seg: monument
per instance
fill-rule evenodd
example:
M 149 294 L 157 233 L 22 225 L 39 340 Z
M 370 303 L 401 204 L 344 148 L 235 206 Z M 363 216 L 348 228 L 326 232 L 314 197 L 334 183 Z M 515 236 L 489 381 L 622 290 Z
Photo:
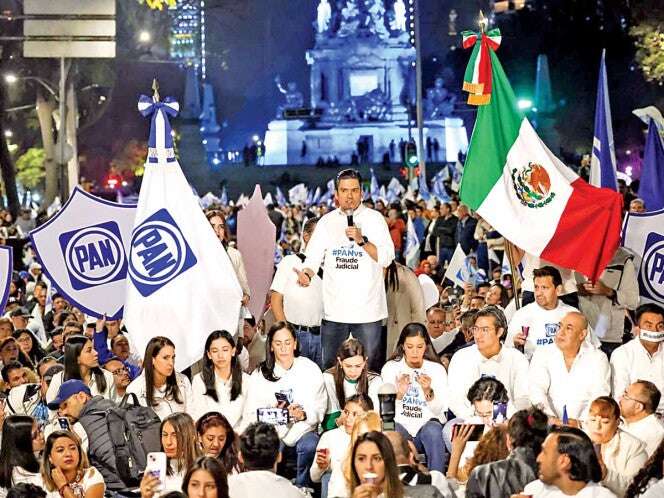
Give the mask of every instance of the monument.
M 407 29 L 406 6 L 404 0 L 319 0 L 313 25 L 315 32 L 315 47 L 306 53 L 306 61 L 310 68 L 310 102 L 305 108 L 303 95 L 293 82 L 283 85 L 279 76 L 274 79 L 278 89 L 284 96 L 277 109 L 277 117 L 269 123 L 265 136 L 265 164 L 314 164 L 320 160 L 336 158 L 342 163 L 349 163 L 356 157 L 368 162 L 379 163 L 389 153 L 393 162 L 395 145 L 415 138 L 414 117 L 415 89 L 414 67 L 416 56 L 415 49 L 410 43 Z M 468 141 L 462 120 L 453 115 L 455 96 L 446 90 L 441 79 L 437 79 L 433 88 L 427 89 L 424 110 L 426 117 L 424 131 L 426 143 L 437 143 L 437 161 L 456 162 L 459 152 L 466 152 Z

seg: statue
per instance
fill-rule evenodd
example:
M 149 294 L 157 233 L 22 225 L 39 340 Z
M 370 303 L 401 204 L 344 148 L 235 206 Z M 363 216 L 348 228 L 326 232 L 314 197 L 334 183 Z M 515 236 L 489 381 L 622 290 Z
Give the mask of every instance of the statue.
M 367 21 L 368 28 L 371 33 L 376 35 L 380 38 L 384 39 L 390 37 L 384 22 L 385 10 L 383 0 L 365 0 L 365 6 L 367 9 L 368 17 Z M 367 1 L 370 2 L 368 6 L 366 6 Z
M 317 10 L 317 33 L 322 34 L 328 30 L 332 13 L 331 6 L 327 0 L 320 0 Z
M 448 35 L 453 36 L 457 35 L 456 21 L 458 17 L 458 15 L 455 9 L 451 9 L 449 13 L 448 20 Z
M 284 110 L 298 109 L 304 107 L 304 99 L 303 94 L 299 91 L 295 82 L 288 82 L 286 88 L 283 87 L 280 76 L 278 74 L 275 78 L 275 82 L 279 91 L 285 95 L 286 100 L 285 104 L 278 106 L 277 113 L 277 118 L 284 118 Z
M 406 8 L 404 0 L 395 0 L 393 7 L 395 19 L 394 27 L 394 31 L 407 31 L 406 14 Z
M 426 117 L 429 119 L 436 119 L 449 116 L 453 113 L 456 100 L 456 96 L 450 94 L 444 86 L 443 78 L 438 77 L 435 81 L 434 87 L 427 89 L 426 106 L 425 104 Z
M 338 33 L 338 37 L 346 37 L 350 35 L 355 34 L 360 24 L 360 14 L 359 9 L 355 0 L 348 0 L 345 6 L 341 11 L 341 24 Z

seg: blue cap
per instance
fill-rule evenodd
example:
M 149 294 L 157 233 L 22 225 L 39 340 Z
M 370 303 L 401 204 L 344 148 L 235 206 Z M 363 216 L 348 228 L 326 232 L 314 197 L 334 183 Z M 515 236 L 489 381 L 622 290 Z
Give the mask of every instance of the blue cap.
M 84 384 L 81 380 L 75 379 L 71 379 L 61 384 L 55 399 L 47 404 L 48 408 L 52 410 L 58 410 L 61 404 L 74 395 L 83 392 L 90 396 L 91 396 L 91 392 L 88 386 Z

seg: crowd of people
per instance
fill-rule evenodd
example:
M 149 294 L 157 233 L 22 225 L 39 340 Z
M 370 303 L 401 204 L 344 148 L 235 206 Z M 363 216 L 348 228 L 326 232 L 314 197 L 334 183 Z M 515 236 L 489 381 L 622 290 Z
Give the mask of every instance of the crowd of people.
M 637 276 L 631 256 L 621 248 L 597 282 L 524 253 L 512 255 L 524 266 L 519 275 L 506 272 L 500 262 L 509 246 L 495 230 L 456 199 L 439 205 L 411 200 L 390 204 L 363 201 L 362 180 L 357 170 L 342 170 L 335 179 L 335 207 L 271 206 L 267 213 L 277 228 L 279 246 L 273 282 L 261 316 L 252 316 L 244 306 L 237 330 L 188 331 L 201 337 L 201 360 L 182 373 L 175 370 L 176 349 L 168 331 L 150 340 L 145 351 L 136 351 L 123 321 L 88 317 L 51 288 L 29 244 L 22 243 L 22 264 L 12 277 L 6 309 L 0 323 L 1 398 L 0 496 L 87 498 L 107 496 L 238 498 L 261 496 L 344 498 L 491 497 L 664 497 L 664 399 L 664 309 L 655 303 L 639 303 Z M 265 297 L 252 295 L 242 254 L 234 245 L 236 221 L 233 207 L 220 206 L 206 210 L 206 217 L 230 259 L 243 292 L 242 305 Z M 445 270 L 458 244 L 471 256 L 476 271 L 462 288 L 445 278 Z M 420 263 L 414 270 L 404 264 L 405 217 L 411 217 L 421 246 Z

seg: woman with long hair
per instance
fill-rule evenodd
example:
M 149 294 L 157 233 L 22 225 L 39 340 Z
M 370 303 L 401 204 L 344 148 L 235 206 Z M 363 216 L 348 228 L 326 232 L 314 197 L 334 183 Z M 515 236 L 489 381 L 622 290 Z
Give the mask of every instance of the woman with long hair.
M 198 440 L 204 455 L 218 459 L 222 464 L 226 474 L 239 472 L 238 454 L 239 444 L 238 436 L 237 436 L 228 420 L 221 413 L 215 412 L 209 412 L 200 417 L 196 423 L 196 431 L 198 435 Z
M 196 498 L 200 497 L 209 498 L 229 498 L 229 494 L 226 471 L 219 461 L 214 458 L 205 456 L 199 458 L 189 469 L 183 480 L 182 491 L 190 498 Z
M 659 496 L 664 496 L 664 440 L 662 440 L 657 448 L 634 477 L 626 491 L 625 498 L 655 498 Z
M 44 449 L 44 439 L 43 434 L 37 423 L 30 416 L 22 415 L 11 415 L 5 419 L 2 429 L 2 444 L 0 448 L 0 496 L 15 485 L 21 483 L 30 483 L 39 486 L 43 486 L 40 471 L 40 464 L 36 456 Z
M 183 481 L 188 469 L 193 465 L 195 461 L 201 454 L 197 443 L 196 432 L 193 419 L 187 413 L 174 413 L 163 420 L 161 424 L 161 451 L 165 453 L 167 458 L 166 475 L 157 479 L 149 473 L 145 473 L 140 485 L 142 498 L 150 498 L 164 494 L 169 491 L 178 490 L 182 488 Z
M 399 472 L 394 452 L 391 443 L 385 435 L 377 431 L 371 431 L 360 436 L 353 445 L 351 455 L 352 466 L 351 470 L 350 489 L 352 498 L 371 498 L 381 496 L 392 498 L 404 498 L 404 488 L 399 476 Z
M 248 304 L 251 295 L 245 267 L 242 255 L 239 250 L 234 247 L 229 245 L 230 235 L 226 221 L 226 218 L 222 211 L 217 209 L 206 210 L 206 217 L 213 229 L 217 237 L 226 251 L 230 259 L 243 292 L 242 305 Z
M 296 453 L 297 485 L 302 486 L 309 484 L 309 469 L 313 461 L 316 445 L 318 441 L 317 428 L 323 418 L 327 404 L 327 400 L 322 373 L 314 362 L 298 355 L 296 335 L 292 327 L 287 322 L 279 321 L 272 325 L 267 335 L 266 348 L 266 359 L 251 375 L 244 411 L 242 425 L 246 427 L 256 418 L 257 410 L 264 408 L 277 408 L 286 409 L 288 416 L 288 424 L 277 424 L 277 432 L 286 449 L 284 455 L 287 459 Z
M 105 484 L 101 474 L 95 467 L 90 466 L 86 453 L 82 450 L 80 438 L 74 432 L 58 430 L 50 434 L 47 439 L 42 459 L 41 471 L 44 487 L 48 491 L 47 498 L 103 498 L 105 491 Z
M 388 312 L 386 348 L 387 354 L 391 355 L 401 332 L 406 325 L 413 322 L 425 323 L 426 319 L 424 294 L 417 275 L 408 267 L 393 260 L 386 270 L 384 279 Z
M 61 384 L 67 380 L 76 379 L 83 381 L 90 389 L 92 396 L 100 395 L 110 399 L 114 396 L 114 384 L 113 375 L 109 372 L 100 368 L 98 360 L 98 355 L 93 346 L 93 341 L 82 335 L 72 335 L 67 338 L 64 347 L 64 371 L 53 376 L 46 394 L 46 401 L 51 402 L 56 396 Z
M 431 470 L 443 471 L 444 461 L 443 424 L 449 399 L 447 381 L 447 373 L 439 361 L 432 344 L 426 327 L 419 323 L 409 323 L 402 331 L 393 354 L 385 364 L 381 372 L 381 376 L 384 382 L 393 383 L 397 389 L 397 397 L 395 421 L 401 425 L 396 427 L 406 437 L 413 440 L 418 451 L 426 453 L 427 467 Z
M 16 329 L 12 334 L 21 350 L 28 358 L 33 365 L 37 365 L 46 355 L 38 340 L 34 335 L 33 332 L 27 329 Z
M 359 394 L 370 397 L 375 407 L 378 407 L 378 391 L 383 382 L 377 373 L 368 371 L 368 357 L 362 344 L 357 338 L 349 338 L 342 343 L 337 352 L 337 361 L 335 365 L 323 373 L 323 377 L 328 398 L 326 414 L 322 425 L 325 431 L 343 425 L 343 421 L 336 421 L 342 415 L 341 408 L 349 397 Z
M 193 378 L 192 385 L 194 404 L 191 412 L 195 419 L 208 412 L 219 412 L 223 414 L 232 427 L 239 428 L 248 388 L 249 376 L 243 372 L 238 358 L 236 341 L 229 332 L 222 330 L 213 332 L 206 338 L 202 371 Z
M 151 338 L 146 348 L 143 364 L 144 370 L 138 377 L 131 382 L 127 388 L 126 393 L 136 395 L 141 405 L 151 407 L 162 420 L 171 414 L 191 411 L 193 404 L 193 396 L 190 381 L 185 375 L 175 371 L 175 345 L 169 338 L 161 336 Z
M 459 457 L 462 453 L 466 443 L 473 429 L 473 425 L 458 425 L 452 439 L 452 453 L 447 473 L 448 479 L 455 479 L 461 483 L 465 483 L 473 469 L 477 466 L 505 459 L 509 453 L 506 437 L 507 435 L 507 428 L 503 425 L 496 425 L 482 435 L 471 457 L 467 460 L 463 466 L 459 465 Z
M 330 479 L 329 496 L 340 497 L 346 497 L 350 496 L 350 485 L 352 478 L 352 455 L 351 451 L 347 451 L 344 459 L 341 468 L 334 468 Z M 373 431 L 382 431 L 382 420 L 377 412 L 372 410 L 365 413 L 361 414 L 356 417 L 350 430 L 350 443 L 347 448 L 352 449 L 359 437 L 366 433 Z M 333 486 L 334 482 L 338 483 Z M 340 484 L 343 483 L 343 488 Z

